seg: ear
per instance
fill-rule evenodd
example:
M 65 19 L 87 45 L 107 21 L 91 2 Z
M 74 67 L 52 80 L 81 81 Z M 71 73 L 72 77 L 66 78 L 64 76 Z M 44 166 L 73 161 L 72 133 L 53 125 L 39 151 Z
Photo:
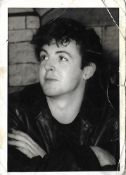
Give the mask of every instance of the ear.
M 87 80 L 93 76 L 96 70 L 96 66 L 95 63 L 90 63 L 90 64 L 84 67 L 83 70 L 83 79 L 86 80 Z

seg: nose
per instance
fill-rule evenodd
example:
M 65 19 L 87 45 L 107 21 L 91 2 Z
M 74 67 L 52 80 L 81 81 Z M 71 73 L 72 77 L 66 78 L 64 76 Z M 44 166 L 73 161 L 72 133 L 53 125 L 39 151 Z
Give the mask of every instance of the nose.
M 45 64 L 45 69 L 48 71 L 54 71 L 55 69 L 55 64 L 53 60 L 47 60 L 47 62 Z

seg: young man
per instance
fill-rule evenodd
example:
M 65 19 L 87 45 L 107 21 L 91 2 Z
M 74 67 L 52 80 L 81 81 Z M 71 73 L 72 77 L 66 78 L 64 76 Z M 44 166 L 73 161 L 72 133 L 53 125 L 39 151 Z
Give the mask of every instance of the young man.
M 93 94 L 101 92 L 99 80 L 102 61 L 102 49 L 99 38 L 93 30 L 87 29 L 80 23 L 71 19 L 59 18 L 48 23 L 40 29 L 33 39 L 33 42 L 36 47 L 36 54 L 40 61 L 40 66 L 39 75 L 42 92 L 39 88 L 34 90 L 35 94 L 39 94 L 29 102 L 31 98 L 25 89 L 21 96 L 21 99 L 19 103 L 13 106 L 14 111 L 9 113 L 9 128 L 12 131 L 8 134 L 9 138 L 9 170 L 12 171 L 62 171 L 105 170 L 103 169 L 112 170 L 115 166 L 115 158 L 107 151 L 97 146 L 105 132 L 106 126 L 104 127 L 103 123 L 109 123 L 109 133 L 113 128 L 113 124 L 116 120 L 113 118 L 111 109 L 109 109 L 109 117 L 103 118 L 102 111 L 105 98 L 100 101 L 96 99 L 98 95 L 92 98 Z M 18 168 L 16 169 L 14 164 L 12 164 L 12 160 L 11 153 L 15 152 L 15 148 L 20 151 L 23 155 L 19 156 L 19 151 L 15 155 L 21 157 L 20 160 L 24 160 L 25 155 L 28 158 L 22 168 L 18 163 Z M 94 98 L 98 104 L 98 105 L 94 103 Z M 95 87 L 92 83 L 93 80 L 95 83 Z M 33 91 L 30 96 L 34 96 Z M 109 138 L 109 142 L 114 135 Z M 117 147 L 113 149 L 117 152 Z M 25 100 L 22 98 L 22 96 L 25 96 Z M 103 148 L 106 146 L 101 144 Z M 101 126 L 101 121 L 103 122 Z

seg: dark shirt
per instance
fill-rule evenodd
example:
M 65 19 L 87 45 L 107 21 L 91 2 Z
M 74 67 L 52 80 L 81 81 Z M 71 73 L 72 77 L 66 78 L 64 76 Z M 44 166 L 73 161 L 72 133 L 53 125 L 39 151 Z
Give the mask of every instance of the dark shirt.
M 118 151 L 118 133 L 117 135 L 118 129 L 114 129 L 114 125 L 117 121 L 116 116 L 113 117 L 113 113 L 112 109 L 107 106 L 105 109 L 95 106 L 85 97 L 80 110 L 79 114 L 73 122 L 69 124 L 61 124 L 54 119 L 50 111 L 44 95 L 41 90 L 40 85 L 38 85 L 31 89 L 31 87 L 22 91 L 22 92 L 14 94 L 9 97 L 9 103 L 8 128 L 10 133 L 12 128 L 23 131 L 32 137 L 47 153 L 47 154 L 43 159 L 38 156 L 32 159 L 27 158 L 27 157 L 18 151 L 12 146 L 8 146 L 8 170 L 11 171 L 83 171 L 102 170 L 98 161 L 95 155 L 89 146 L 94 145 L 100 146 L 106 149 L 111 152 L 115 157 Z M 112 135 L 108 134 L 110 131 Z M 108 113 L 105 113 L 106 109 Z M 17 166 L 15 166 L 15 161 L 16 163 Z M 104 112 L 105 118 L 103 115 Z

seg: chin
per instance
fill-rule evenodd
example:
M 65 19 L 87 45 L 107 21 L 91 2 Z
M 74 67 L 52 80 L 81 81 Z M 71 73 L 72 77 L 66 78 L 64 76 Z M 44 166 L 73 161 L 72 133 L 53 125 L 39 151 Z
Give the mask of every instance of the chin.
M 51 89 L 44 89 L 43 87 L 43 91 L 46 96 L 55 96 L 56 95 L 55 91 L 54 91 Z
M 46 96 L 52 97 L 56 97 L 62 95 L 62 92 L 59 90 L 53 89 L 55 88 L 51 89 L 53 88 L 50 88 L 46 89 L 48 88 L 44 89 L 43 87 L 43 91 Z
M 52 92 L 43 91 L 45 95 L 45 96 L 50 97 L 55 97 L 59 96 L 59 94 Z

